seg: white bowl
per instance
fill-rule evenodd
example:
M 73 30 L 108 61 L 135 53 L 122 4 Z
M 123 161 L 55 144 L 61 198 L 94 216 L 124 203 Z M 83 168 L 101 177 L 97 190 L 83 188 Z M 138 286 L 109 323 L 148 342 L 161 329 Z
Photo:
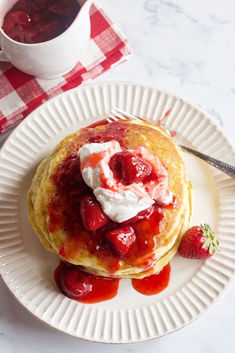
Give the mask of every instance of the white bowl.
M 81 8 L 76 18 L 67 30 L 60 35 L 51 40 L 42 43 L 28 44 L 17 42 L 5 34 L 1 27 L 5 15 L 17 0 L 0 0 L 0 43 L 2 51 L 9 61 L 18 69 L 26 73 L 42 79 L 52 79 L 61 76 L 72 69 L 80 59 L 88 44 L 90 36 L 90 20 L 89 11 L 93 0 L 77 0 L 81 7 Z

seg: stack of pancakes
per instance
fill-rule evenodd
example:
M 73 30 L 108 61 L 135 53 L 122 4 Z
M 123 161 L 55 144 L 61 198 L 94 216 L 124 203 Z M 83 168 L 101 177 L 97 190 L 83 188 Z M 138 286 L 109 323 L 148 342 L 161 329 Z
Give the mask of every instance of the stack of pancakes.
M 160 232 L 155 236 L 157 237 L 156 246 L 151 255 L 152 260 L 150 268 L 142 267 L 136 267 L 127 263 L 122 258 L 120 261 L 121 265 L 119 269 L 111 274 L 95 254 L 91 254 L 87 249 L 74 249 L 73 257 L 68 259 L 62 257 L 62 259 L 74 264 L 82 266 L 88 272 L 103 276 L 141 278 L 154 273 L 158 273 L 171 259 L 176 253 L 182 237 L 188 227 L 191 214 L 191 185 L 186 175 L 184 162 L 181 155 L 181 151 L 172 138 L 160 127 L 141 120 L 135 121 L 126 120 L 122 122 L 128 126 L 123 145 L 126 149 L 133 149 L 139 146 L 143 146 L 160 159 L 161 162 L 168 172 L 168 179 L 169 187 L 177 200 L 177 207 L 165 208 L 165 216 L 161 225 Z M 69 237 L 65 229 L 61 229 L 51 232 L 48 227 L 49 219 L 47 206 L 56 193 L 56 187 L 52 180 L 51 176 L 55 174 L 61 164 L 72 151 L 77 151 L 83 145 L 88 142 L 84 137 L 82 130 L 68 136 L 41 162 L 33 179 L 31 187 L 28 194 L 29 218 L 31 223 L 41 242 L 45 248 L 55 253 L 61 257 L 60 249 Z M 105 123 L 89 129 L 101 131 L 107 127 Z

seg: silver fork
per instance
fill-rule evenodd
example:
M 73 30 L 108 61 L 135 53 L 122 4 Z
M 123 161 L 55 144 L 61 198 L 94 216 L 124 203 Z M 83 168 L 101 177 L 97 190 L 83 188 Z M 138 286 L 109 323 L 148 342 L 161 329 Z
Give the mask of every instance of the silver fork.
M 219 160 L 200 152 L 190 148 L 181 144 L 177 144 L 183 150 L 188 152 L 205 161 L 216 168 L 220 170 L 228 175 L 233 178 L 235 178 L 235 166 L 229 164 Z M 111 113 L 108 114 L 108 117 L 106 117 L 106 121 L 110 122 L 109 123 L 120 120 L 140 120 L 139 118 L 116 107 L 112 107 Z M 164 129 L 165 131 L 170 134 L 169 130 L 165 128 Z

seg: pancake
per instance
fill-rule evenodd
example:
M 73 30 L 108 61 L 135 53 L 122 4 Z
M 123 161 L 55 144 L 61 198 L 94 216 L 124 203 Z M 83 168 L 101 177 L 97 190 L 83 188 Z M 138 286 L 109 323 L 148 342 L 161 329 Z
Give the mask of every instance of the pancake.
M 191 214 L 191 184 L 187 178 L 184 164 L 179 147 L 175 144 L 174 140 L 160 127 L 141 120 L 135 121 L 126 120 L 121 122 L 110 123 L 100 122 L 93 126 L 82 129 L 66 137 L 40 164 L 33 179 L 28 195 L 29 218 L 33 228 L 45 248 L 57 254 L 61 259 L 73 264 L 82 266 L 85 271 L 103 276 L 135 278 L 141 278 L 154 273 L 158 273 L 171 259 L 177 251 L 180 241 L 188 226 Z M 132 150 L 140 146 L 144 147 L 160 160 L 167 171 L 169 188 L 173 194 L 175 202 L 169 208 L 159 204 L 158 213 L 159 219 L 155 219 L 159 224 L 154 226 L 158 231 L 148 237 L 148 223 L 144 220 L 133 226 L 137 231 L 136 245 L 130 251 L 127 256 L 121 256 L 117 254 L 109 243 L 104 241 L 105 236 L 100 232 L 89 232 L 81 226 L 79 219 L 79 202 L 74 202 L 80 198 L 76 193 L 80 193 L 80 190 L 69 188 L 69 196 L 60 195 L 54 179 L 70 156 L 76 155 L 83 145 L 94 142 L 105 142 L 113 139 L 118 141 L 123 148 Z M 73 207 L 68 208 L 71 198 Z

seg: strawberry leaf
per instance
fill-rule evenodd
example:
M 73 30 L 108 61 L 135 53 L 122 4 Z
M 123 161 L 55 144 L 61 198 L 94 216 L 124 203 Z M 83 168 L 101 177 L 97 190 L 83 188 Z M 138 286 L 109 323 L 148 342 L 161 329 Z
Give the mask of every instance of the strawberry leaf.
M 211 239 L 210 238 L 206 238 L 206 239 L 203 244 L 202 247 L 203 248 L 207 248 L 211 243 Z
M 213 255 L 214 252 L 218 250 L 218 247 L 219 243 L 217 238 L 213 231 L 211 229 L 209 225 L 205 223 L 203 226 L 201 223 L 200 227 L 204 238 L 204 241 L 202 247 L 204 249 L 208 248 L 210 254 Z
M 204 228 L 206 231 L 210 231 L 211 230 L 209 225 L 208 224 L 204 224 Z
M 210 244 L 209 248 L 209 252 L 212 256 L 215 250 L 214 246 L 212 245 L 214 244 Z

